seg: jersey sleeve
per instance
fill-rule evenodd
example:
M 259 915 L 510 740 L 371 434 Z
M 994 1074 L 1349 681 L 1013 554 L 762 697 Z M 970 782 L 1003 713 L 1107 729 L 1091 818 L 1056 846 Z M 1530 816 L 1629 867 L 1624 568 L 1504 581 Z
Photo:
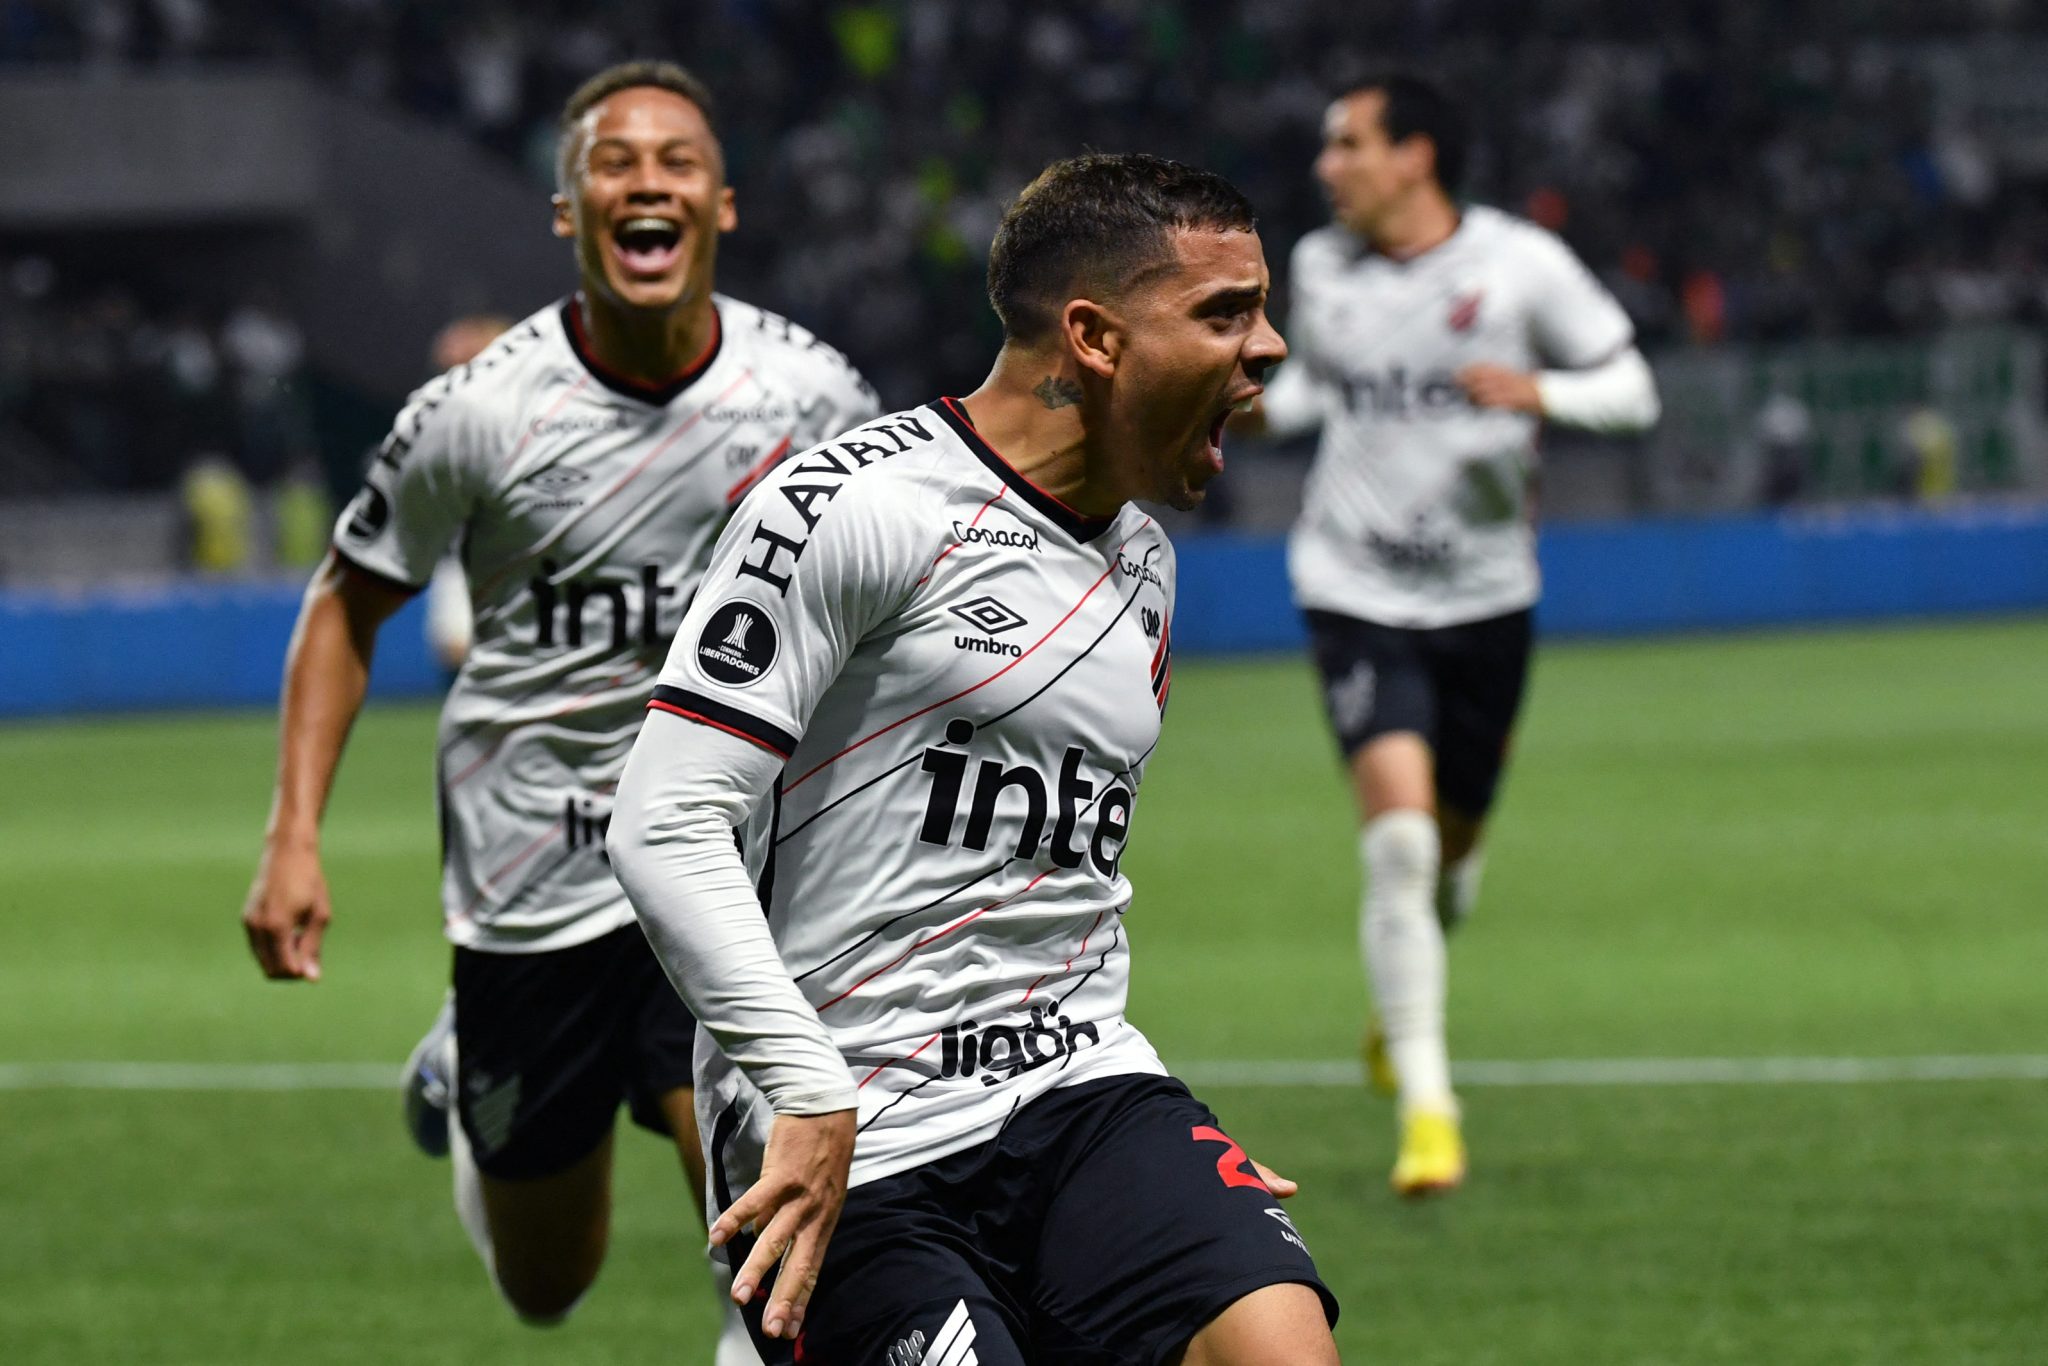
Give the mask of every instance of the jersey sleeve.
M 1584 369 L 1613 359 L 1634 343 L 1633 325 L 1622 306 L 1567 245 L 1548 233 L 1533 228 L 1530 240 L 1531 342 L 1544 365 L 1564 369 Z
M 903 607 L 914 589 L 923 520 L 900 480 L 846 478 L 852 461 L 840 452 L 862 445 L 858 432 L 792 458 L 747 498 L 719 538 L 709 569 L 676 635 L 650 706 L 742 737 L 785 758 L 792 754 L 816 705 L 861 640 Z
M 332 539 L 337 555 L 361 569 L 415 591 L 429 583 L 436 566 L 455 543 L 472 510 L 479 443 L 463 402 L 450 391 L 457 371 L 429 383 L 412 396 L 372 458 L 363 487 L 340 514 Z

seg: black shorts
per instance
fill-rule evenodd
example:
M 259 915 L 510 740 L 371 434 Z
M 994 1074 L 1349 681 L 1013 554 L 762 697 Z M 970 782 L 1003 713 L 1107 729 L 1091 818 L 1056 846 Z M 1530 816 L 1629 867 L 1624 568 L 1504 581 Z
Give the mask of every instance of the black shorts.
M 1347 759 L 1371 740 L 1391 732 L 1417 732 L 1431 747 L 1435 760 L 1437 794 L 1443 803 L 1473 818 L 1484 816 L 1494 801 L 1525 688 L 1533 641 L 1533 614 L 1530 610 L 1441 628 L 1398 628 L 1312 608 L 1305 613 L 1329 719 Z
M 611 1130 L 622 1101 L 640 1125 L 665 1136 L 671 1132 L 659 1099 L 669 1091 L 693 1087 L 694 1019 L 669 982 L 637 922 L 586 943 L 558 950 L 516 955 L 455 948 L 453 969 L 458 1057 L 458 1111 L 479 1170 L 497 1178 L 526 1179 L 560 1173 L 594 1150 Z
M 1023 1106 L 995 1139 L 902 1174 L 858 1186 L 848 1197 L 796 1345 L 759 1336 L 759 1316 L 768 1296 L 757 1293 L 746 1316 L 765 1361 L 772 1366 L 958 1366 L 1151 1366 L 1166 1359 L 1234 1301 L 1268 1284 L 1301 1283 L 1315 1289 L 1332 1324 L 1339 1311 L 1298 1232 L 1208 1109 L 1171 1078 L 1131 1075 L 1058 1089 Z

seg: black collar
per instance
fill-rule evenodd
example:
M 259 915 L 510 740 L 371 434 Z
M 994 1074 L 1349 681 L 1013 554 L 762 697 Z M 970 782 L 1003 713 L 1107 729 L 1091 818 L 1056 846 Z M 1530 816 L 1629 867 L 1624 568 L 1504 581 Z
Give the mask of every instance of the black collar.
M 572 294 L 561 306 L 562 324 L 570 346 L 579 361 L 592 376 L 608 388 L 629 398 L 656 405 L 666 405 L 705 374 L 721 354 L 723 341 L 722 319 L 714 306 L 714 327 L 711 341 L 702 355 L 682 372 L 661 384 L 651 385 L 620 374 L 604 365 L 591 351 L 584 328 L 578 296 Z
M 976 431 L 959 399 L 943 398 L 931 405 L 988 469 L 1034 508 L 1073 538 L 1080 541 L 1092 540 L 1110 528 L 1116 519 L 1090 517 L 1078 512 L 1022 475 Z

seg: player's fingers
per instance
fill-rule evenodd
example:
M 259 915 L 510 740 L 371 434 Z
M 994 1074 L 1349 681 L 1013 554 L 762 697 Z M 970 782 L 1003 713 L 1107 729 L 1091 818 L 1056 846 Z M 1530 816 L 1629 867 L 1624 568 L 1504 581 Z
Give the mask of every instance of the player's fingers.
M 710 1246 L 715 1247 L 723 1245 L 738 1235 L 758 1218 L 773 1212 L 774 1203 L 762 1184 L 758 1183 L 741 1194 L 712 1224 L 708 1232 Z
M 1271 1192 L 1280 1199 L 1289 1198 L 1298 1192 L 1299 1184 L 1275 1172 L 1264 1164 L 1253 1159 L 1252 1164 L 1257 1174 Z
M 774 1295 L 764 1315 L 764 1330 L 772 1337 L 783 1331 L 793 1340 L 800 1334 L 805 1313 L 817 1283 L 831 1229 L 826 1219 L 814 1218 L 799 1229 L 791 1246 L 784 1257 L 776 1283 Z
M 244 925 L 252 953 L 267 977 L 274 979 L 285 979 L 293 976 L 279 933 L 260 912 L 254 912 L 245 918 Z
M 743 1305 L 749 1303 L 776 1266 L 787 1249 L 800 1219 L 795 1210 L 785 1207 L 764 1224 L 754 1247 L 734 1278 L 732 1292 L 735 1303 Z M 776 1331 L 767 1327 L 764 1320 L 764 1330 L 774 1337 Z
M 297 943 L 302 975 L 309 981 L 318 981 L 321 975 L 320 952 L 325 930 L 331 918 L 324 900 L 317 903 L 303 924 Z

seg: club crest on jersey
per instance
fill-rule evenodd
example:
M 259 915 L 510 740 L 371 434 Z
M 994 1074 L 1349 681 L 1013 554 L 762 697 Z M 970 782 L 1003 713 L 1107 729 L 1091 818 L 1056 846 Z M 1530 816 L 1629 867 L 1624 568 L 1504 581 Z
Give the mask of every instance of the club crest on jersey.
M 1454 299 L 1446 320 L 1450 331 L 1464 333 L 1471 331 L 1477 322 L 1483 297 L 1483 291 L 1475 290 Z
M 696 646 L 698 666 L 712 680 L 734 687 L 744 687 L 758 681 L 773 666 L 778 648 L 777 633 L 764 611 L 753 603 L 740 598 L 723 604 L 710 616 Z

